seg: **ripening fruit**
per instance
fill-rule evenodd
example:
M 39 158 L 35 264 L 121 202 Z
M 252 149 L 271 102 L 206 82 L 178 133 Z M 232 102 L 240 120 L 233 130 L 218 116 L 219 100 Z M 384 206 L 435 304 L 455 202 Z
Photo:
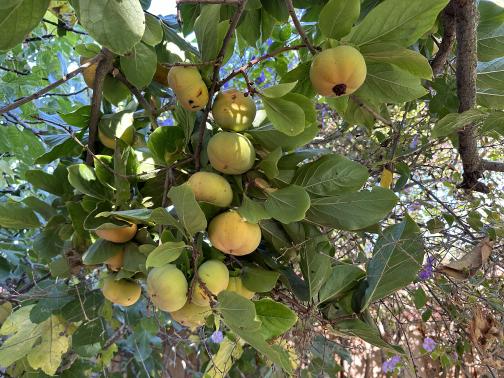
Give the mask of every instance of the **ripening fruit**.
M 252 299 L 255 294 L 255 293 L 249 290 L 244 286 L 241 278 L 239 277 L 230 277 L 228 286 L 226 290 L 234 292 L 244 297 L 249 300 Z
M 98 65 L 98 63 L 94 63 L 87 68 L 82 72 L 83 77 L 86 84 L 91 90 L 94 86 L 94 82 Z M 89 60 L 91 60 L 84 57 L 80 57 L 80 63 L 81 65 Z
M 364 83 L 367 71 L 365 60 L 359 51 L 351 46 L 339 46 L 337 47 L 328 49 L 323 51 L 315 56 L 312 62 L 310 70 L 310 79 L 315 90 L 320 94 L 327 97 L 335 97 L 352 94 Z
M 122 305 L 123 306 L 128 306 L 132 305 L 137 302 L 140 297 L 141 293 L 141 286 L 136 282 L 124 279 L 119 280 L 115 280 L 113 276 L 108 276 L 105 280 L 102 288 L 102 292 L 105 298 L 106 298 L 113 303 Z
M 184 109 L 191 111 L 197 111 L 202 109 L 207 104 L 209 99 L 208 94 L 208 90 L 199 72 L 196 67 L 175 66 L 170 69 L 168 75 L 168 83 L 175 93 L 178 100 Z
M 169 264 L 164 266 L 152 269 L 147 278 L 147 291 L 150 298 L 154 304 L 161 310 L 171 312 L 180 310 L 185 304 L 187 300 L 188 284 L 186 279 L 182 271 L 172 264 Z
M 129 145 L 133 144 L 135 133 L 135 129 L 133 124 L 125 129 L 121 135 L 116 135 L 116 137 L 120 139 Z M 115 150 L 115 139 L 108 136 L 98 128 L 98 138 L 101 143 L 108 148 Z
M 217 174 L 209 172 L 197 172 L 189 178 L 188 183 L 195 195 L 196 200 L 209 203 L 221 207 L 227 207 L 232 203 L 233 193 L 231 187 L 227 180 L 221 176 Z
M 242 174 L 251 169 L 255 160 L 255 150 L 251 142 L 244 136 L 240 134 L 231 132 L 220 132 L 213 136 L 210 140 L 207 147 L 207 154 L 210 162 L 213 168 L 223 173 L 237 175 Z
M 116 272 L 120 270 L 124 264 L 124 255 L 125 251 L 123 248 L 121 251 L 117 253 L 113 256 L 106 260 L 105 263 L 108 267 L 111 270 Z
M 191 329 L 194 329 L 205 324 L 205 318 L 211 314 L 211 308 L 208 306 L 199 306 L 193 303 L 187 302 L 180 310 L 170 313 L 172 319 L 176 321 L 182 325 L 187 327 Z
M 225 264 L 218 260 L 208 260 L 199 266 L 198 271 L 199 279 L 204 282 L 207 288 L 212 294 L 217 295 L 228 287 L 229 279 L 229 272 Z M 210 304 L 208 296 L 203 288 L 197 282 L 192 295 L 192 303 L 201 306 L 207 306 Z
M 227 91 L 221 92 L 216 96 L 212 109 L 213 118 L 220 127 L 226 130 L 230 130 L 238 132 L 246 130 L 251 126 L 256 114 L 256 105 L 250 95 L 246 97 L 243 93 L 235 89 L 232 89 Z
M 109 241 L 116 243 L 123 243 L 127 242 L 132 239 L 135 235 L 137 231 L 137 224 L 129 224 L 131 225 L 119 228 L 100 229 L 95 231 L 98 236 L 103 239 Z
M 209 239 L 214 247 L 225 253 L 237 256 L 246 255 L 255 251 L 259 245 L 261 240 L 261 231 L 259 225 L 248 222 L 244 219 L 235 211 L 230 211 L 220 214 L 211 220 L 208 229 Z
M 164 86 L 168 86 L 168 74 L 170 69 L 161 64 L 157 64 L 157 66 L 153 79 L 160 84 Z

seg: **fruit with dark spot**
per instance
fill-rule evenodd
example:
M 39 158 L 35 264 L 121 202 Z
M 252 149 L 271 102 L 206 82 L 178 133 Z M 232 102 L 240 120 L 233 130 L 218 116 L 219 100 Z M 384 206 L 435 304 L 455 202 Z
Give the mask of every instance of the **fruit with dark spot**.
M 209 99 L 208 90 L 199 72 L 196 67 L 176 66 L 170 69 L 167 77 L 169 86 L 173 89 L 178 100 L 183 108 L 190 111 L 197 111 L 205 107 Z
M 358 50 L 350 46 L 337 46 L 323 51 L 315 56 L 312 62 L 310 70 L 310 76 L 311 82 L 315 90 L 323 96 L 330 97 L 335 97 L 352 94 L 364 83 L 367 71 L 364 58 Z
M 219 250 L 225 253 L 237 256 L 247 255 L 255 251 L 259 245 L 261 240 L 261 230 L 259 225 L 248 222 L 239 215 L 236 211 L 230 210 L 213 218 L 208 227 L 208 236 L 213 246 Z
M 240 134 L 231 132 L 220 132 L 213 136 L 210 140 L 207 147 L 207 154 L 210 162 L 213 168 L 223 173 L 237 175 L 242 174 L 251 169 L 255 160 L 255 150 L 251 142 L 244 136 Z
M 221 128 L 238 132 L 243 131 L 251 127 L 256 114 L 256 106 L 251 96 L 245 97 L 243 93 L 235 89 L 232 89 L 227 91 L 221 92 L 217 95 L 212 108 L 213 117 L 216 122 Z
M 141 286 L 137 283 L 133 281 L 124 279 L 115 280 L 113 276 L 109 276 L 105 278 L 103 285 L 102 290 L 104 297 L 113 303 L 118 304 L 124 306 L 130 306 L 137 302 L 140 297 L 141 293 Z

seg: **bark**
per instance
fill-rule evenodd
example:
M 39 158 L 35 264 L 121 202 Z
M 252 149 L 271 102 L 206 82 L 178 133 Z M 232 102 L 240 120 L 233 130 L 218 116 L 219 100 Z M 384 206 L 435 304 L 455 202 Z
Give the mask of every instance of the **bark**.
M 435 77 L 441 74 L 448 59 L 454 43 L 455 41 L 455 21 L 454 4 L 454 0 L 452 0 L 446 7 L 442 13 L 441 17 L 441 21 L 443 28 L 443 34 L 441 43 L 440 43 L 438 51 L 431 63 L 432 70 Z

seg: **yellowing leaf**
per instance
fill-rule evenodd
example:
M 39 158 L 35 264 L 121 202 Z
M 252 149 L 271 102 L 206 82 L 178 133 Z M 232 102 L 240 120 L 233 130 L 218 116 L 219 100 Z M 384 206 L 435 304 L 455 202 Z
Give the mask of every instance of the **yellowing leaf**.
M 243 348 L 242 347 L 243 343 L 242 339 L 237 342 L 232 341 L 226 337 L 220 344 L 218 352 L 213 356 L 206 369 L 204 377 L 207 378 L 221 378 L 225 377 L 233 365 L 234 361 L 240 358 L 243 352 Z
M 11 315 L 12 311 L 12 305 L 10 302 L 6 302 L 1 305 L 0 306 L 0 325 L 2 325 L 7 318 Z
M 66 353 L 70 345 L 70 339 L 71 333 L 75 330 L 75 326 L 70 326 L 60 317 L 52 315 L 49 319 L 38 325 L 41 338 L 41 342 L 28 354 L 28 361 L 32 368 L 36 369 L 40 369 L 49 375 L 54 375 L 61 362 L 63 353 Z
M 380 186 L 384 188 L 390 189 L 391 186 L 393 181 L 393 173 L 389 170 L 386 168 L 384 168 L 381 175 Z

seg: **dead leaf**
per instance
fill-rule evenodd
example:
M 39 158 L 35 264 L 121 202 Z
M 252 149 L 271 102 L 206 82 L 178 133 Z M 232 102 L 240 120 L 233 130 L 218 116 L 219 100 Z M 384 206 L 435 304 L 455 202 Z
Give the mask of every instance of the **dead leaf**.
M 473 248 L 473 250 L 458 260 L 453 261 L 445 265 L 440 265 L 436 271 L 442 273 L 446 274 L 456 280 L 464 280 L 474 276 L 479 269 L 488 261 L 492 251 L 494 242 L 487 237 L 486 236 L 478 245 Z
M 502 338 L 503 334 L 500 324 L 497 322 L 491 313 L 485 313 L 481 308 L 477 308 L 473 313 L 473 317 L 469 326 L 469 335 L 473 343 L 478 346 L 484 351 L 490 349 L 495 342 Z

